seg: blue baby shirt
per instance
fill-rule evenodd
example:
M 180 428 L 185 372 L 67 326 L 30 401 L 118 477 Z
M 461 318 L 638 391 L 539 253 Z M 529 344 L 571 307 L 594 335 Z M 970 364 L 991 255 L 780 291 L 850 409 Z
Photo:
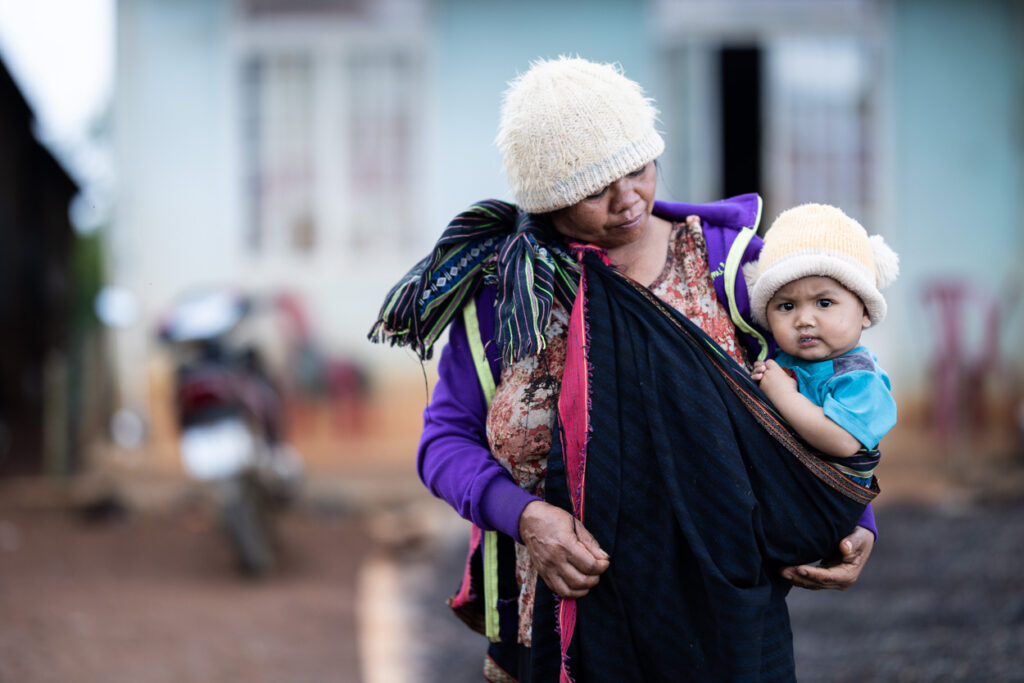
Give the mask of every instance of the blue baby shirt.
M 824 409 L 825 415 L 841 426 L 869 449 L 875 449 L 883 436 L 897 423 L 897 406 L 892 396 L 889 376 L 877 365 L 877 358 L 862 345 L 835 359 L 823 361 L 806 361 L 780 351 L 775 360 L 781 366 L 792 369 L 796 375 L 800 393 Z

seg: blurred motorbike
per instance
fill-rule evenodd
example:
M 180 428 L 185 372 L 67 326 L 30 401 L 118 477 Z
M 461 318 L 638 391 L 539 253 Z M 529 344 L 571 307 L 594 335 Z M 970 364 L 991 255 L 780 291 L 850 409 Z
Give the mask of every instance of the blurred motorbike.
M 296 498 L 303 476 L 302 458 L 283 441 L 283 401 L 255 347 L 234 342 L 232 334 L 253 309 L 253 300 L 238 293 L 220 289 L 195 292 L 175 302 L 160 324 L 159 335 L 175 356 L 175 406 L 180 428 L 180 453 L 185 471 L 200 483 L 211 496 L 221 524 L 243 575 L 256 578 L 270 574 L 275 564 L 274 518 L 282 507 Z

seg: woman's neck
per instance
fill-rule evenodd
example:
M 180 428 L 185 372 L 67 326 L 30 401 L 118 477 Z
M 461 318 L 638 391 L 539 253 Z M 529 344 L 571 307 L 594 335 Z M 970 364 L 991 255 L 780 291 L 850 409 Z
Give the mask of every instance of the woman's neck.
M 607 250 L 608 258 L 620 271 L 632 279 L 646 286 L 655 281 L 664 268 L 667 257 L 668 244 L 671 231 L 671 222 L 651 214 L 643 235 L 639 241 Z

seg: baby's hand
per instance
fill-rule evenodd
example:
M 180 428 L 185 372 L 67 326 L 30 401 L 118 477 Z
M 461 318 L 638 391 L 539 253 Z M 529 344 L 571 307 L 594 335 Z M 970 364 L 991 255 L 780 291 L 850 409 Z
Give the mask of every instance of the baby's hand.
M 769 398 L 785 393 L 798 391 L 797 381 L 792 374 L 773 360 L 769 360 L 763 363 L 756 363 L 752 377 L 759 382 L 761 388 Z
M 754 365 L 751 375 L 752 379 L 759 382 L 762 378 L 765 372 L 767 367 L 766 362 L 762 361 L 757 361 Z

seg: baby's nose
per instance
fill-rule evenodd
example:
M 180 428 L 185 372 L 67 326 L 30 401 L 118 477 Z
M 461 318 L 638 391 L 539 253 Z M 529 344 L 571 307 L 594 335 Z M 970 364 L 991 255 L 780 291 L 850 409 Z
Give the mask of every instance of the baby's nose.
M 814 325 L 814 317 L 813 312 L 806 309 L 799 309 L 796 319 L 796 325 L 803 327 Z

